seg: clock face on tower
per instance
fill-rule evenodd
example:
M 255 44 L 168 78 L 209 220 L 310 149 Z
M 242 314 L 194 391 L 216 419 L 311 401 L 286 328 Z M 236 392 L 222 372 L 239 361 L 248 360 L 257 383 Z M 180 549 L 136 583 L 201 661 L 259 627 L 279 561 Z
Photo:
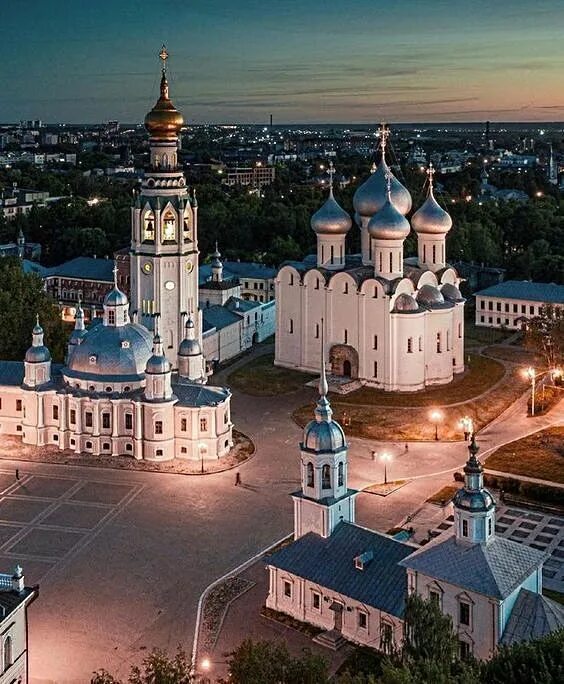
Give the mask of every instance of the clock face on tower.
M 153 267 L 151 262 L 145 262 L 142 267 L 144 273 L 147 274 L 151 274 Z
M 187 262 L 185 266 L 186 271 L 189 273 L 191 273 L 193 269 L 193 263 L 191 262 Z
M 170 281 L 166 281 L 164 284 L 165 289 L 170 290 L 168 291 L 174 290 L 175 286 L 175 284 L 174 282 L 169 280 Z

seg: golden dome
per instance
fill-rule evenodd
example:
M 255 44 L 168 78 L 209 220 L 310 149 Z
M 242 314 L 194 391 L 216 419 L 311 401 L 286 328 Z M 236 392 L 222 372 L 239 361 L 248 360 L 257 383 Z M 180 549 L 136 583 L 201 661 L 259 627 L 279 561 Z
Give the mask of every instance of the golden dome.
M 163 67 L 160 88 L 160 96 L 152 110 L 145 117 L 144 124 L 146 129 L 152 137 L 159 138 L 173 138 L 177 136 L 184 124 L 184 120 L 182 115 L 174 106 L 169 97 L 169 88 L 165 70 Z

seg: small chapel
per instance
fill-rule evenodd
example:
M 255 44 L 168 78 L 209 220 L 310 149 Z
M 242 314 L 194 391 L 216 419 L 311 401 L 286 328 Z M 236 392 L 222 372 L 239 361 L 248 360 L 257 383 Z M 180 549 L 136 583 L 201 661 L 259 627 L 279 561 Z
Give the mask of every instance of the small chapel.
M 311 219 L 311 227 L 316 236 L 317 252 L 300 262 L 288 262 L 280 268 L 276 281 L 277 316 L 275 348 L 275 365 L 310 372 L 319 372 L 320 344 L 322 333 L 326 341 L 332 381 L 368 385 L 388 391 L 416 391 L 431 385 L 450 383 L 456 374 L 464 371 L 464 299 L 459 291 L 460 277 L 446 261 L 446 236 L 452 225 L 451 218 L 435 199 L 432 166 L 428 170 L 428 190 L 426 199 L 409 221 L 406 217 L 412 209 L 412 200 L 408 191 L 393 174 L 385 158 L 390 130 L 383 126 L 380 132 L 380 163 L 354 194 L 355 222 L 360 230 L 361 254 L 347 254 L 346 239 L 353 222 L 334 197 L 333 179 L 334 167 L 330 167 L 329 197 Z M 418 257 L 404 258 L 404 243 L 412 227 L 417 235 Z

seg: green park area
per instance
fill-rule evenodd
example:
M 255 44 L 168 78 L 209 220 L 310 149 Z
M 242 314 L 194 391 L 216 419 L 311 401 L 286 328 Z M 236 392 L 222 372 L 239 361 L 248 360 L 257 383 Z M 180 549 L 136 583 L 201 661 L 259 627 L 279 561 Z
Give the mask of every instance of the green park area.
M 275 366 L 273 354 L 267 354 L 255 358 L 245 365 L 232 372 L 227 379 L 230 386 L 246 394 L 257 396 L 275 396 L 296 391 L 303 387 L 305 383 L 312 379 L 312 375 Z
M 486 459 L 485 465 L 487 469 L 518 475 L 536 478 L 557 483 L 564 484 L 564 425 L 546 429 L 502 446 Z

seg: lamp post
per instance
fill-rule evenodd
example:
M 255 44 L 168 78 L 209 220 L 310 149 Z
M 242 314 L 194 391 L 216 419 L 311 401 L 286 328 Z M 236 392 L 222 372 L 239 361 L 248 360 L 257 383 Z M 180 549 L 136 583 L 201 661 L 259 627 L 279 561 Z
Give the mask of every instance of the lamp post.
M 531 396 L 531 416 L 535 416 L 535 390 L 536 372 L 533 367 L 529 367 L 526 371 L 526 375 L 531 381 L 531 387 L 532 391 Z
M 390 460 L 391 462 L 391 456 L 389 453 L 385 452 L 380 455 L 380 460 L 383 462 L 384 466 L 384 484 L 387 484 L 388 480 L 387 479 L 387 465 Z
M 439 422 L 440 422 L 443 416 L 442 412 L 438 410 L 435 410 L 430 413 L 430 420 L 434 423 L 435 427 L 435 440 L 437 441 L 439 440 L 438 429 Z

